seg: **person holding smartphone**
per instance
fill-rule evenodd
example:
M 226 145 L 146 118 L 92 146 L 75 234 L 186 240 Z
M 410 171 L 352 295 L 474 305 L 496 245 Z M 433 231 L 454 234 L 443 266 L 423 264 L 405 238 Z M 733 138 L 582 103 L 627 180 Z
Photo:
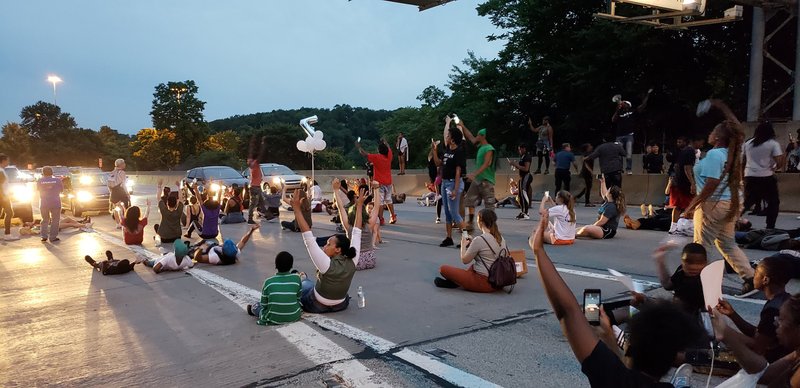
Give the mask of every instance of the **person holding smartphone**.
M 530 168 L 532 164 L 532 158 L 527 149 L 527 145 L 521 142 L 518 146 L 518 152 L 520 156 L 519 161 L 508 160 L 509 165 L 517 169 L 519 176 L 518 200 L 521 208 L 520 214 L 515 219 L 530 219 L 529 215 L 529 211 L 532 194 L 531 187 L 533 177 L 530 172 Z
M 436 153 L 436 143 L 433 141 L 431 145 L 434 150 L 433 155 L 436 165 L 442 168 L 442 186 L 440 191 L 444 202 L 446 238 L 440 243 L 440 247 L 446 247 L 455 245 L 452 239 L 452 225 L 455 224 L 464 229 L 463 219 L 459 212 L 459 203 L 464 186 L 462 178 L 462 173 L 466 168 L 466 160 L 464 149 L 461 145 L 462 141 L 462 133 L 458 128 L 452 127 L 448 127 L 447 134 L 445 138 L 445 147 L 440 158 L 438 151 Z
M 695 319 L 685 313 L 677 306 L 669 302 L 655 302 L 642 307 L 639 313 L 633 316 L 628 324 L 630 336 L 622 360 L 619 355 L 624 353 L 617 344 L 613 334 L 598 336 L 598 332 L 607 333 L 610 325 L 604 313 L 600 312 L 600 330 L 596 330 L 589 322 L 584 311 L 549 257 L 544 247 L 544 234 L 549 216 L 547 209 L 541 211 L 540 223 L 531 235 L 529 242 L 534 254 L 542 285 L 556 317 L 561 324 L 562 330 L 576 358 L 581 365 L 581 370 L 587 377 L 592 387 L 640 387 L 673 386 L 666 383 L 660 383 L 661 378 L 670 370 L 678 354 L 696 342 L 705 332 Z

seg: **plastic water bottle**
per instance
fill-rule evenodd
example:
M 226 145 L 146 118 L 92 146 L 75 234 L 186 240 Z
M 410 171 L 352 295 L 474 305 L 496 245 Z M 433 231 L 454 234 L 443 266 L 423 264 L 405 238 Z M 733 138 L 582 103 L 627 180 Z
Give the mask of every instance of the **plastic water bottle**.
M 358 302 L 358 307 L 360 308 L 364 308 L 366 304 L 365 295 L 362 286 L 358 286 L 357 292 Z
M 160 235 L 156 234 L 154 237 L 155 244 L 153 244 L 157 247 L 160 247 L 162 245 L 162 241 L 161 240 Z

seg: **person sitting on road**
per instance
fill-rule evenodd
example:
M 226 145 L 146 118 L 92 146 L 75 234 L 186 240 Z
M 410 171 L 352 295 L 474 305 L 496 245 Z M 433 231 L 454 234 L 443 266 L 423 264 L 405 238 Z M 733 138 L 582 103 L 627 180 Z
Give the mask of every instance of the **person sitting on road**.
M 202 202 L 200 209 L 201 210 L 200 217 L 202 227 L 200 229 L 199 227 L 200 237 L 205 240 L 210 239 L 216 239 L 219 233 L 219 225 L 220 203 L 217 197 L 213 195 L 209 195 L 208 190 L 202 190 L 198 189 L 196 195 L 201 198 Z M 209 187 L 212 185 L 209 181 Z
M 786 300 L 780 308 L 778 316 L 774 320 L 776 331 L 776 337 L 780 345 L 791 352 L 787 355 L 773 362 L 769 362 L 762 356 L 752 350 L 749 344 L 752 340 L 744 334 L 728 325 L 718 308 L 713 311 L 712 322 L 716 339 L 732 351 L 737 361 L 743 368 L 729 380 L 735 380 L 737 384 L 729 386 L 738 387 L 755 387 L 757 383 L 773 387 L 795 387 L 800 386 L 800 294 L 795 294 Z
M 570 193 L 564 189 L 556 193 L 555 201 L 549 196 L 549 192 L 545 192 L 546 195 L 540 205 L 540 213 L 547 205 L 554 204 L 549 209 L 549 216 L 555 220 L 552 223 L 548 222 L 548 227 L 544 235 L 545 243 L 556 245 L 573 245 L 576 234 L 576 217 L 574 209 L 574 201 Z
M 508 196 L 502 200 L 497 202 L 495 206 L 504 208 L 508 205 L 519 208 L 520 206 L 520 200 L 518 184 L 512 177 L 509 180 L 509 196 Z M 525 200 L 526 197 L 522 199 Z
M 235 264 L 237 260 L 241 259 L 241 252 L 251 237 L 254 231 L 259 228 L 259 224 L 252 224 L 246 234 L 242 237 L 238 243 L 234 243 L 232 239 L 223 239 L 223 244 L 219 245 L 214 241 L 203 241 L 194 251 L 192 256 L 197 263 L 205 263 L 215 265 L 228 265 Z
M 128 208 L 122 221 L 123 227 L 123 238 L 126 245 L 140 245 L 143 243 L 145 226 L 147 225 L 150 211 L 150 199 L 146 199 L 146 210 L 144 216 L 140 218 L 141 214 L 141 209 L 137 206 L 132 206 Z
M 434 278 L 434 283 L 437 287 L 446 288 L 456 288 L 460 286 L 467 291 L 489 293 L 497 291 L 488 281 L 489 270 L 502 249 L 507 249 L 507 245 L 498 228 L 497 221 L 497 216 L 493 209 L 483 208 L 478 213 L 478 225 L 483 234 L 473 239 L 462 236 L 461 247 L 461 260 L 463 264 L 469 264 L 468 268 L 464 269 L 456 266 L 442 265 L 439 270 L 441 277 Z
M 667 231 L 672 228 L 674 233 L 677 229 L 677 224 L 673 227 L 672 224 L 672 209 L 657 209 L 648 216 L 636 219 L 631 218 L 628 214 L 624 215 L 623 222 L 628 229 L 637 230 L 648 230 Z
M 601 193 L 606 202 L 598 208 L 599 218 L 593 225 L 586 225 L 577 232 L 577 237 L 589 237 L 595 239 L 608 239 L 613 238 L 616 234 L 620 216 L 625 214 L 625 199 L 624 195 L 619 187 L 613 186 L 607 189 L 605 179 L 601 177 Z
M 233 190 L 233 195 L 227 199 L 226 205 L 224 210 L 224 214 L 220 222 L 223 224 L 229 224 L 242 223 L 247 222 L 243 213 L 242 188 L 236 186 Z
M 681 253 L 681 263 L 671 276 L 668 271 L 666 264 L 666 254 L 673 248 L 677 246 L 673 243 L 660 244 L 654 251 L 653 256 L 658 274 L 660 283 L 665 290 L 672 291 L 674 295 L 674 301 L 680 304 L 686 312 L 697 315 L 701 310 L 705 310 L 704 297 L 700 275 L 702 270 L 708 265 L 706 249 L 700 244 L 690 243 L 684 246 Z
M 86 262 L 90 264 L 93 268 L 99 271 L 104 275 L 112 275 L 123 274 L 134 270 L 134 266 L 142 261 L 135 261 L 131 262 L 127 259 L 119 260 L 114 259 L 111 251 L 107 250 L 105 252 L 107 260 L 96 262 L 90 255 L 86 255 L 84 258 Z
M 247 314 L 257 317 L 257 325 L 279 325 L 298 321 L 302 314 L 302 309 L 300 304 L 301 286 L 300 274 L 290 272 L 293 266 L 293 257 L 289 252 L 283 251 L 277 254 L 275 258 L 276 274 L 265 280 L 262 290 L 260 301 L 247 306 Z
M 374 268 L 376 264 L 376 254 L 373 236 L 374 232 L 380 228 L 378 219 L 379 213 L 379 209 L 375 206 L 373 201 L 373 205 L 368 214 L 366 209 L 362 209 L 362 216 L 363 224 L 361 230 L 361 243 L 359 253 L 359 261 L 356 270 L 362 270 Z M 353 197 L 348 199 L 339 188 L 339 181 L 335 179 L 332 183 L 337 202 L 344 203 L 349 200 L 351 205 L 347 207 L 343 206 L 339 208 L 339 213 L 342 225 L 349 238 L 353 237 L 352 232 L 356 214 L 355 214 L 357 205 L 354 201 L 355 193 L 351 191 Z M 368 192 L 368 185 L 359 186 L 359 190 L 365 193 Z M 368 196 L 365 200 L 367 203 L 373 200 L 373 196 Z
M 781 257 L 767 257 L 759 262 L 755 271 L 754 284 L 756 288 L 764 293 L 767 300 L 761 311 L 758 326 L 753 325 L 743 319 L 733 308 L 730 303 L 724 300 L 720 300 L 716 310 L 730 318 L 737 328 L 750 339 L 746 344 L 751 350 L 764 357 L 768 362 L 772 363 L 789 354 L 791 350 L 780 345 L 776 333 L 777 328 L 774 320 L 779 314 L 780 307 L 791 297 L 786 291 L 786 287 L 791 269 L 789 263 Z
M 361 244 L 362 223 L 364 202 L 366 198 L 366 192 L 361 191 L 356 199 L 355 218 L 351 234 L 352 240 L 343 234 L 336 235 L 329 238 L 325 246 L 320 248 L 300 208 L 303 200 L 299 190 L 295 190 L 291 203 L 305 245 L 313 263 L 317 269 L 316 275 L 317 279 L 316 283 L 306 278 L 302 282 L 301 304 L 304 311 L 311 313 L 327 313 L 341 311 L 348 307 L 350 298 L 348 292 L 360 258 L 359 252 Z
M 531 236 L 529 242 L 534 254 L 542 285 L 569 344 L 584 373 L 593 387 L 651 387 L 660 386 L 659 381 L 671 368 L 679 353 L 695 343 L 705 332 L 696 320 L 672 303 L 658 302 L 645 305 L 628 323 L 629 336 L 625 353 L 617 344 L 613 333 L 609 339 L 610 324 L 601 310 L 601 327 L 604 335 L 599 337 L 588 321 L 572 290 L 568 287 L 544 249 L 544 236 L 549 216 L 548 212 L 543 210 L 539 226 Z
M 191 196 L 189 199 L 189 203 L 186 207 L 186 218 L 188 226 L 187 233 L 183 236 L 190 239 L 192 238 L 192 234 L 195 229 L 200 233 L 202 227 L 200 222 L 201 212 L 201 207 L 196 196 Z
M 305 220 L 308 225 L 312 225 L 311 204 L 307 196 L 305 188 L 295 190 L 295 195 L 299 195 L 299 207 L 300 213 Z M 295 220 L 291 221 L 292 222 L 286 221 L 281 222 L 282 229 L 289 230 L 293 232 L 300 232 L 299 224 L 296 218 Z M 291 202 L 284 200 L 288 205 L 293 206 L 294 201 L 294 197 Z M 298 214 L 296 210 L 294 214 Z
M 162 198 L 158 203 L 159 211 L 161 215 L 161 222 L 158 224 L 154 224 L 154 229 L 158 236 L 158 240 L 162 243 L 168 244 L 173 242 L 180 238 L 182 229 L 180 222 L 180 218 L 184 211 L 183 199 L 180 196 L 182 191 L 168 193 L 166 198 Z M 159 180 L 158 185 L 160 189 L 163 182 Z
M 264 182 L 265 188 L 262 192 L 263 202 L 265 208 L 263 216 L 267 221 L 271 221 L 279 217 L 280 212 L 281 200 L 284 193 L 276 186 L 270 186 Z

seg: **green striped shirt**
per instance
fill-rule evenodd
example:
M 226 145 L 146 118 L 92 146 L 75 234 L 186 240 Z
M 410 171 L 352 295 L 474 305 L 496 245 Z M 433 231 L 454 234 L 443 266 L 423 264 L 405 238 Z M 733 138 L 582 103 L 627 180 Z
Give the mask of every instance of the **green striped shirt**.
M 298 321 L 302 313 L 299 298 L 301 294 L 301 281 L 299 275 L 287 272 L 282 273 L 278 273 L 265 281 L 260 302 L 262 309 L 257 323 L 260 325 L 276 325 Z

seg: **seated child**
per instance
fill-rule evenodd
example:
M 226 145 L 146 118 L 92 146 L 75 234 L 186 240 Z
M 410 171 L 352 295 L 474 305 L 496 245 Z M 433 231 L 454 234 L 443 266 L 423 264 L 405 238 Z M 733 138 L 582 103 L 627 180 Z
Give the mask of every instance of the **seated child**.
M 547 193 L 540 205 L 540 211 L 544 211 L 545 207 L 551 204 L 554 205 L 549 210 L 549 217 L 553 218 L 553 222 L 548 222 L 548 226 L 543 237 L 545 243 L 556 245 L 570 245 L 574 243 L 576 232 L 576 218 L 574 208 L 574 202 L 570 193 L 565 190 L 561 190 L 556 195 L 555 201 Z
M 283 251 L 276 255 L 275 262 L 277 274 L 267 279 L 264 283 L 260 301 L 246 307 L 249 315 L 257 317 L 257 325 L 276 325 L 294 322 L 300 319 L 302 312 L 300 303 L 301 287 L 301 280 L 299 274 L 290 272 L 293 265 L 293 257 L 290 253 Z
M 166 253 L 159 258 L 145 261 L 144 264 L 149 267 L 152 267 L 155 273 L 159 273 L 163 271 L 178 271 L 193 267 L 194 264 L 188 255 L 189 248 L 188 244 L 189 243 L 179 239 L 173 242 L 174 250 L 175 251 Z
M 779 344 L 776 332 L 777 325 L 775 320 L 783 303 L 790 298 L 785 287 L 789 280 L 790 264 L 785 258 L 778 256 L 772 256 L 764 259 L 759 262 L 755 270 L 754 283 L 755 288 L 763 292 L 767 300 L 761 311 L 758 326 L 754 326 L 742 318 L 727 301 L 720 300 L 717 309 L 720 313 L 727 315 L 741 332 L 751 340 L 746 345 L 757 354 L 764 356 L 767 361 L 771 363 L 776 361 L 790 353 L 793 349 L 787 349 Z
M 105 253 L 107 258 L 107 260 L 97 263 L 91 256 L 87 255 L 85 256 L 85 260 L 93 267 L 99 271 L 104 275 L 110 275 L 123 274 L 134 270 L 134 266 L 141 261 L 137 261 L 131 262 L 127 259 L 119 260 L 114 259 L 112 252 L 107 250 Z
M 673 291 L 675 301 L 680 303 L 688 313 L 696 314 L 701 310 L 706 310 L 700 277 L 700 273 L 708 263 L 706 250 L 702 245 L 695 243 L 690 243 L 683 247 L 681 258 L 681 264 L 670 277 L 666 265 L 666 253 L 676 245 L 667 243 L 660 246 L 655 250 L 653 256 L 656 263 L 660 283 L 666 290 Z

